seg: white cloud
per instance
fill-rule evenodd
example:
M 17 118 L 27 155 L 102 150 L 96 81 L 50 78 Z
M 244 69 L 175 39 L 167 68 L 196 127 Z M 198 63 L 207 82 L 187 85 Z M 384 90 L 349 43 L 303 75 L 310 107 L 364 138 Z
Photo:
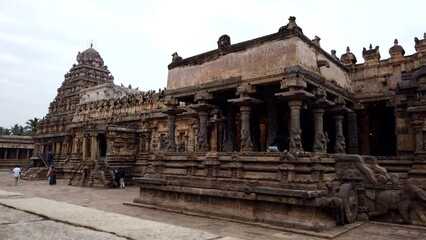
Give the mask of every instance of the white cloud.
M 17 64 L 22 62 L 22 59 L 18 56 L 8 53 L 4 53 L 0 52 L 0 63 L 4 63 Z
M 10 25 L 15 25 L 19 22 L 16 19 L 5 14 L 0 12 L 0 22 L 1 24 Z

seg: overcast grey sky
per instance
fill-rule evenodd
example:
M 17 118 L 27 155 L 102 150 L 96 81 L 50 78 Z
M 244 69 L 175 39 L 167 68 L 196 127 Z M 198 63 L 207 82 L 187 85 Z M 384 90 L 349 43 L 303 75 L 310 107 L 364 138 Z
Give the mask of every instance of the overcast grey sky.
M 94 47 L 101 55 L 115 79 L 115 84 L 131 85 L 144 90 L 164 88 L 167 81 L 167 66 L 171 61 L 171 54 L 176 51 L 184 58 L 217 48 L 217 39 L 224 34 L 231 36 L 231 43 L 237 43 L 277 32 L 280 27 L 288 23 L 289 16 L 296 16 L 296 22 L 302 28 L 305 35 L 312 40 L 316 35 L 320 37 L 322 48 L 328 52 L 335 48 L 339 57 L 349 45 L 359 62 L 363 62 L 362 47 L 379 45 L 382 59 L 390 58 L 388 51 L 396 37 L 406 52 L 406 56 L 414 53 L 414 37 L 421 39 L 426 31 L 426 1 L 344 1 L 340 0 L 310 1 L 227 0 L 201 1 L 172 0 L 168 1 L 96 0 L 0 0 L 0 126 L 9 127 L 16 123 L 24 125 L 27 120 L 35 117 L 40 118 L 46 115 L 49 104 L 54 98 L 64 79 L 64 75 L 76 61 L 77 53 L 85 50 L 93 40 Z

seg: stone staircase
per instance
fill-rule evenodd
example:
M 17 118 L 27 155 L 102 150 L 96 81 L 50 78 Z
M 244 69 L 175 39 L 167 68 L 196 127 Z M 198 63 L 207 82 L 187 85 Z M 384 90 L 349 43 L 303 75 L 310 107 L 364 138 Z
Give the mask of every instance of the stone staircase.
M 394 173 L 398 174 L 401 179 L 407 179 L 408 177 L 408 173 L 412 168 L 413 163 L 414 159 L 414 156 L 376 156 L 379 165 L 384 168 L 390 173 Z

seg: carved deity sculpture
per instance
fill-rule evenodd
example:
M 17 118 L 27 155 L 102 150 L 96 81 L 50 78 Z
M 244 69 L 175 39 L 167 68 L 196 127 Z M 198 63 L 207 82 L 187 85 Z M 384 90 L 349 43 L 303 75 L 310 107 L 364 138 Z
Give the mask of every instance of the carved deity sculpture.
M 207 139 L 207 132 L 203 129 L 205 128 L 200 128 L 200 132 L 198 134 L 197 145 L 197 149 L 201 151 L 208 151 L 209 147 L 209 145 Z
M 292 128 L 290 132 L 290 152 L 301 151 L 303 151 L 303 149 L 301 141 L 301 129 L 298 129 Z
M 335 147 L 335 153 L 346 153 L 346 145 L 344 136 L 341 134 L 340 133 L 337 137 Z
M 319 152 L 326 153 L 327 151 L 327 145 L 328 139 L 325 134 L 320 132 L 321 133 L 318 133 L 315 139 L 313 148 L 314 152 Z

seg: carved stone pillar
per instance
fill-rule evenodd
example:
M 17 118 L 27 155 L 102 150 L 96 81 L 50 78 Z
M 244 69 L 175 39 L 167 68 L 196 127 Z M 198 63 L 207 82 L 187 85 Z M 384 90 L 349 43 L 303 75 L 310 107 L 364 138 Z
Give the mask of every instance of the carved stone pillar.
M 251 151 L 253 150 L 253 146 L 251 138 L 250 129 L 250 117 L 251 107 L 249 106 L 242 106 L 240 107 L 241 115 L 241 140 L 240 147 L 241 151 Z
M 302 131 L 300 127 L 300 110 L 302 105 L 302 101 L 300 100 L 292 100 L 288 102 L 288 104 L 290 108 L 290 150 L 291 152 L 298 151 L 303 151 L 303 149 L 301 139 L 301 131 Z
M 222 144 L 221 139 L 222 133 L 221 129 L 222 123 L 221 125 L 222 120 L 219 111 L 216 111 L 213 116 L 210 120 L 211 126 L 212 124 L 211 133 L 210 145 L 212 151 L 222 151 Z
M 334 116 L 335 121 L 335 125 L 336 129 L 335 128 L 336 134 L 335 148 L 334 146 L 335 153 L 342 153 L 340 154 L 346 153 L 346 147 L 345 138 L 343 134 L 343 130 L 342 123 L 344 118 L 343 115 L 339 114 L 338 114 Z
M 274 94 L 278 97 L 284 100 L 288 101 L 288 105 L 290 109 L 290 152 L 304 151 L 303 150 L 301 139 L 300 115 L 300 110 L 304 100 L 315 96 L 311 93 L 304 90 L 307 86 L 307 83 L 304 79 L 304 73 L 301 72 L 300 66 L 290 67 L 285 69 L 285 76 L 281 83 L 280 88 L 284 91 Z
M 91 136 L 91 154 L 90 158 L 91 160 L 95 160 L 97 159 L 98 151 L 98 145 L 97 136 L 98 135 L 94 134 L 92 135 Z
M 82 159 L 85 160 L 87 159 L 87 136 L 83 136 L 82 152 Z
M 167 149 L 171 151 L 176 151 L 176 142 L 175 138 L 176 120 L 176 115 L 173 113 L 169 113 L 168 116 L 168 127 L 169 125 L 168 144 Z
M 232 105 L 228 105 L 227 108 L 227 114 L 226 121 L 227 119 L 226 126 L 226 143 L 225 150 L 226 152 L 230 152 L 234 151 L 235 147 L 234 149 L 235 128 L 235 115 Z
M 348 115 L 348 153 L 351 154 L 359 154 L 358 135 L 357 115 L 355 112 L 349 112 Z
M 175 136 L 176 124 L 176 115 L 182 111 L 177 108 L 178 104 L 178 101 L 174 98 L 167 96 L 165 100 L 165 104 L 167 107 L 165 111 L 163 111 L 167 114 L 168 118 L 169 133 L 168 134 L 168 142 L 167 149 L 170 151 L 176 151 L 176 140 Z
M 195 124 L 192 124 L 188 134 L 188 142 L 187 140 L 188 147 L 188 151 L 191 152 L 196 150 L 195 143 L 196 145 L 196 141 L 197 124 L 193 123 Z
M 323 108 L 316 108 L 312 110 L 314 117 L 315 125 L 314 123 L 315 129 L 315 138 L 313 147 L 313 151 L 315 152 L 319 152 L 326 153 L 327 151 L 327 139 L 324 133 L 323 126 L 323 115 L 325 111 Z
M 209 143 L 207 135 L 207 126 L 208 112 L 206 111 L 201 111 L 198 113 L 199 117 L 199 126 L 198 141 L 198 145 L 197 149 L 201 151 L 209 151 Z
M 198 133 L 197 146 L 197 150 L 202 151 L 210 151 L 209 141 L 208 136 L 208 132 L 207 125 L 208 117 L 210 110 L 211 110 L 217 107 L 213 105 L 208 103 L 207 104 L 207 100 L 213 99 L 210 93 L 206 91 L 196 92 L 194 99 L 197 103 L 198 104 L 191 104 L 189 107 L 197 111 L 199 119 Z
M 417 154 L 423 151 L 424 151 L 423 144 L 423 131 L 422 133 L 423 122 L 421 121 L 413 121 L 412 124 L 414 129 L 415 135 L 415 153 Z
M 315 125 L 315 136 L 313 148 L 313 151 L 316 152 L 326 153 L 327 151 L 328 136 L 323 129 L 324 123 L 323 118 L 325 109 L 335 105 L 335 103 L 326 99 L 327 96 L 325 88 L 316 88 L 315 95 L 316 99 L 308 105 L 312 108 L 312 112 L 314 116 Z
M 227 101 L 240 106 L 241 118 L 241 128 L 240 132 L 241 136 L 240 143 L 240 151 L 253 151 L 253 146 L 251 137 L 250 126 L 250 121 L 251 105 L 261 103 L 262 101 L 249 96 L 250 93 L 254 93 L 256 91 L 254 86 L 252 86 L 249 84 L 244 84 L 237 87 L 236 94 L 239 98 L 234 99 L 230 99 Z

